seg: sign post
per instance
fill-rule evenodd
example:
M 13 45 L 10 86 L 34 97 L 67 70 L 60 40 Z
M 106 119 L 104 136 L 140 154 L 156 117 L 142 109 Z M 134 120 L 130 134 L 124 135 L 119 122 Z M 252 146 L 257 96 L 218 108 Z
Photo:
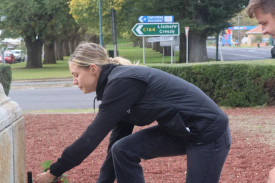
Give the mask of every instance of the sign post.
M 188 39 L 189 27 L 185 27 L 186 41 L 186 64 L 188 64 Z
M 144 41 L 145 38 L 143 36 L 143 64 L 145 64 L 145 39 Z
M 173 40 L 171 40 L 171 65 L 173 62 L 173 53 L 174 55 L 173 50 Z
M 116 29 L 116 12 L 112 7 L 111 11 L 112 17 L 112 35 L 113 39 L 114 51 L 114 57 L 115 57 L 119 56 L 117 54 L 117 44 Z

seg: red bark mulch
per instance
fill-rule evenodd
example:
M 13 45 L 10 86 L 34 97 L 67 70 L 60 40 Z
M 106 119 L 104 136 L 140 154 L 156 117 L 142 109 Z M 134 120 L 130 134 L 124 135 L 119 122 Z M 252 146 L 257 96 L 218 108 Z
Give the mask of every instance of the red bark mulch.
M 224 167 L 222 173 L 220 183 L 266 183 L 266 179 L 270 170 L 275 166 L 275 107 L 267 107 L 265 108 L 245 108 L 223 109 L 228 114 L 230 121 L 230 126 L 232 134 L 232 146 Z M 80 136 L 89 124 L 94 119 L 95 115 L 80 113 L 78 114 L 25 114 L 26 128 L 26 167 L 27 171 L 32 171 L 34 176 L 41 172 L 42 169 L 40 163 L 49 160 L 55 161 L 60 155 L 65 147 L 69 145 Z M 177 156 L 175 157 L 158 158 L 152 160 L 142 161 L 146 183 L 185 183 L 186 160 L 186 156 Z M 82 164 L 66 173 L 70 183 L 95 183 L 98 176 L 100 167 L 104 160 L 106 155 L 106 151 L 108 143 L 108 138 L 107 136 L 98 147 Z M 135 128 L 136 131 L 141 128 Z

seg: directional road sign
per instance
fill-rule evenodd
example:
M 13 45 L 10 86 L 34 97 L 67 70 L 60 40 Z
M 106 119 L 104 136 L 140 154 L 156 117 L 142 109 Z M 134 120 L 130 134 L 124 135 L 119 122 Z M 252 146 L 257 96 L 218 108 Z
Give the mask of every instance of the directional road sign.
M 133 33 L 137 36 L 175 36 L 179 35 L 180 32 L 179 27 L 179 23 L 137 23 L 132 29 Z
M 173 39 L 173 37 L 169 37 L 165 36 L 166 37 L 151 37 L 147 39 L 147 42 L 157 42 L 168 41 L 172 41 Z
M 139 22 L 144 23 L 158 23 L 156 22 L 162 23 L 166 23 L 170 22 L 168 23 L 174 22 L 174 16 L 141 16 L 138 18 Z

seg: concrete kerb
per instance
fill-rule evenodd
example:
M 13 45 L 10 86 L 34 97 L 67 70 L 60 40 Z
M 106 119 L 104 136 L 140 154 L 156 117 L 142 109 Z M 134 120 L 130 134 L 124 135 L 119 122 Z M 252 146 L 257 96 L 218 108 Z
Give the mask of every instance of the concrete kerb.
M 26 89 L 30 88 L 34 89 L 39 88 L 43 88 L 60 87 L 71 87 L 73 86 L 73 82 L 71 77 L 69 78 L 57 78 L 43 79 L 25 80 L 16 80 L 12 81 L 11 85 L 11 89 Z

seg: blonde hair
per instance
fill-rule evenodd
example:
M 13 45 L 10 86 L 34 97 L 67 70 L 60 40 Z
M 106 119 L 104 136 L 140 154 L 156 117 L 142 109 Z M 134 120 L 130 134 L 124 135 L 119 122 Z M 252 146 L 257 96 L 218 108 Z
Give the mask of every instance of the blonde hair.
M 95 64 L 99 66 L 105 65 L 107 64 L 126 65 L 132 65 L 132 63 L 128 60 L 121 57 L 117 57 L 113 58 L 109 57 L 108 56 L 106 49 L 99 45 L 94 43 L 82 42 L 77 46 L 77 47 L 71 56 L 69 60 L 69 63 L 73 63 L 81 67 L 87 67 L 91 65 L 89 64 Z
M 263 12 L 263 13 L 267 14 L 268 13 L 272 13 L 270 14 L 275 15 L 275 1 L 273 0 L 250 0 L 246 11 L 247 11 L 247 13 L 250 18 L 254 18 L 255 14 L 255 11 L 259 8 L 261 8 Z

